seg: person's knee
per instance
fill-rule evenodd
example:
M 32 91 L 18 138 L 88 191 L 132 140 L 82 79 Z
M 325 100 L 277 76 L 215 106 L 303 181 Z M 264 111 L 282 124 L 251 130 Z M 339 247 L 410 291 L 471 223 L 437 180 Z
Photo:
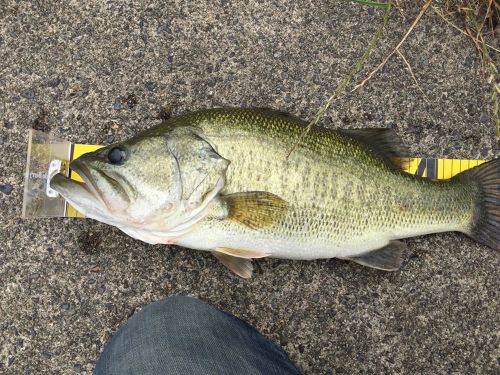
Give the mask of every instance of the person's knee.
M 188 317 L 201 317 L 207 314 L 213 313 L 216 309 L 210 305 L 196 298 L 192 297 L 177 295 L 173 295 L 151 304 L 146 307 L 138 314 L 143 316 L 147 315 L 151 318 L 155 319 L 156 318 L 163 320 L 173 320 L 182 319 Z

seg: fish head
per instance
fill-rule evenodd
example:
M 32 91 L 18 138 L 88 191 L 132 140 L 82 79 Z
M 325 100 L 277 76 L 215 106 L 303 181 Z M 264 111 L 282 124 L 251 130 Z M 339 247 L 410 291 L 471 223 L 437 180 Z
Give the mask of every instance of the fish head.
M 225 172 L 229 162 L 218 155 L 208 141 L 193 129 L 174 129 L 165 133 L 153 133 L 133 138 L 125 142 L 111 145 L 83 155 L 72 162 L 70 166 L 84 181 L 78 182 L 59 174 L 51 180 L 51 187 L 57 191 L 80 212 L 87 216 L 122 228 L 133 227 L 141 230 L 162 231 L 174 231 L 179 226 L 199 216 L 200 210 L 208 205 L 208 201 L 214 198 L 224 185 Z

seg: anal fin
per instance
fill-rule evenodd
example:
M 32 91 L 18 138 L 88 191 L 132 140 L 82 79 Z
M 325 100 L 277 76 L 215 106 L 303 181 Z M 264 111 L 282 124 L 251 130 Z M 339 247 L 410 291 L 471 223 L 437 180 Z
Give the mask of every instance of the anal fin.
M 362 265 L 381 270 L 388 271 L 395 271 L 399 269 L 402 261 L 401 255 L 402 251 L 406 249 L 406 245 L 400 241 L 391 241 L 389 244 L 379 249 L 373 250 L 367 253 L 357 256 L 349 258 L 348 259 Z
M 220 261 L 220 262 L 237 275 L 241 277 L 246 279 L 251 277 L 253 270 L 253 266 L 250 259 L 246 258 L 236 257 L 216 250 L 211 253 Z

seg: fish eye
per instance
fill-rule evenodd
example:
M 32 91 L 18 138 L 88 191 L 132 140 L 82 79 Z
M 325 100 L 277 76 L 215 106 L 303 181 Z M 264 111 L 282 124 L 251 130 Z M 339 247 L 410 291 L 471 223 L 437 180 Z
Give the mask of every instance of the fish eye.
M 111 149 L 110 149 L 107 155 L 108 161 L 112 164 L 118 165 L 123 163 L 126 155 L 124 150 L 119 147 L 115 147 Z

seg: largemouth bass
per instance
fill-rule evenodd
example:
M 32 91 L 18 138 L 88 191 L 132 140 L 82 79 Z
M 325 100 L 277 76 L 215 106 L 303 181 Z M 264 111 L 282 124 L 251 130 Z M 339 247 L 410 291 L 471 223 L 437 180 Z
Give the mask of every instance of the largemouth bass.
M 306 122 L 280 112 L 263 109 L 214 109 L 195 112 L 173 118 L 124 142 L 111 145 L 80 157 L 69 165 L 83 178 L 84 184 L 56 174 L 50 185 L 86 216 L 117 227 L 134 238 L 153 244 L 176 244 L 184 247 L 212 252 L 222 263 L 241 277 L 251 277 L 252 270 L 251 259 L 266 257 L 297 259 L 340 258 L 382 270 L 393 271 L 399 269 L 405 244 L 398 239 L 450 230 L 461 232 L 495 249 L 500 249 L 500 159 L 493 160 L 445 181 L 435 181 L 414 176 L 402 171 L 399 156 L 407 156 L 395 133 L 389 129 L 332 130 L 315 126 L 304 136 Z

